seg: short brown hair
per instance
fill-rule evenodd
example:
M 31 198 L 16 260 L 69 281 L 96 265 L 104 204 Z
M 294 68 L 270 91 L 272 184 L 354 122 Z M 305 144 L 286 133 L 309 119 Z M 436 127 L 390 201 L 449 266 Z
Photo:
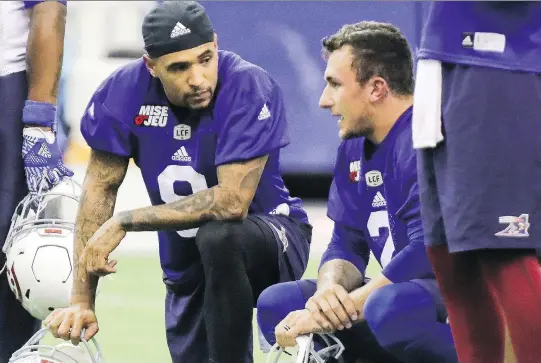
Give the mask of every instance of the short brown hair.
M 345 25 L 336 33 L 322 39 L 324 56 L 327 60 L 329 54 L 346 45 L 351 45 L 354 59 L 352 66 L 356 70 L 358 82 L 362 85 L 374 76 L 379 76 L 386 80 L 392 92 L 398 95 L 412 95 L 414 87 L 413 72 L 413 59 L 407 40 L 400 30 L 391 24 L 371 21 L 363 21 L 358 23 Z

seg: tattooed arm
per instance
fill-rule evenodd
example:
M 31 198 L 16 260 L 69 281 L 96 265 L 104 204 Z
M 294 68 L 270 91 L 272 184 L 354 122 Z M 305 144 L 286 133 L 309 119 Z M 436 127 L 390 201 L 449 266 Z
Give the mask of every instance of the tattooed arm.
M 240 220 L 246 217 L 268 157 L 262 156 L 250 160 L 225 164 L 218 167 L 218 185 L 196 193 L 191 196 L 175 202 L 122 212 L 103 223 L 97 231 L 94 224 L 87 230 L 94 233 L 87 243 L 79 259 L 79 265 L 85 266 L 87 274 L 101 276 L 116 272 L 115 267 L 117 261 L 109 261 L 109 255 L 120 243 L 128 231 L 182 230 L 196 228 L 208 221 L 215 220 Z
M 266 155 L 249 160 L 236 162 L 219 166 L 217 171 L 218 177 L 218 185 L 208 189 L 201 191 L 179 201 L 156 206 L 121 212 L 117 217 L 123 231 L 185 230 L 198 227 L 209 220 L 240 220 L 246 218 L 248 210 L 254 196 L 266 163 L 269 156 Z
M 91 156 L 82 190 L 81 200 L 75 224 L 74 249 L 74 266 L 75 270 L 72 295 L 72 304 L 81 304 L 87 308 L 94 309 L 95 294 L 98 280 L 96 276 L 87 273 L 85 266 L 77 263 L 88 241 L 94 234 L 113 214 L 118 189 L 124 179 L 130 158 L 116 156 L 106 152 L 92 150 Z

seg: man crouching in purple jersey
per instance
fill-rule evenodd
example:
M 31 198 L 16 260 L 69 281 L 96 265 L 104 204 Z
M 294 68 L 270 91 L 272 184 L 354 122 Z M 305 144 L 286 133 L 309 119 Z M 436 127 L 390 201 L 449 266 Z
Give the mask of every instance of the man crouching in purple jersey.
M 162 2 L 145 17 L 142 30 L 147 54 L 142 58 L 120 68 L 102 83 L 91 99 L 81 122 L 81 131 L 92 150 L 77 219 L 75 240 L 76 272 L 71 308 L 53 312 L 46 320 L 55 335 L 77 342 L 82 328 L 86 329 L 86 339 L 96 334 L 98 327 L 95 311 L 95 293 L 98 277 L 115 272 L 116 261 L 108 261 L 108 257 L 128 231 L 158 231 L 161 264 L 167 289 L 166 302 L 166 335 L 173 362 L 207 363 L 212 362 L 227 363 L 252 362 L 252 312 L 259 294 L 269 285 L 300 278 L 305 271 L 311 237 L 311 229 L 300 199 L 291 197 L 279 173 L 279 150 L 288 144 L 286 117 L 281 90 L 268 73 L 231 52 L 218 50 L 216 36 L 203 7 L 194 1 Z M 131 157 L 140 169 L 153 206 L 119 213 L 113 216 L 117 191 L 124 178 Z
M 258 301 L 258 322 L 266 339 L 283 347 L 295 345 L 295 338 L 303 334 L 332 332 L 344 345 L 343 359 L 348 363 L 360 360 L 381 363 L 457 363 L 450 327 L 446 323 L 446 312 L 424 245 L 417 178 L 416 157 L 411 135 L 413 92 L 413 61 L 407 40 L 399 30 L 390 24 L 373 22 L 361 22 L 344 26 L 341 30 L 323 40 L 323 48 L 327 61 L 325 76 L 327 84 L 320 98 L 320 107 L 328 109 L 338 118 L 339 135 L 343 140 L 339 148 L 335 166 L 333 183 L 330 190 L 327 215 L 335 222 L 332 238 L 322 258 L 317 279 L 282 283 L 265 289 Z M 371 253 L 383 269 L 370 279 L 365 279 L 365 273 Z

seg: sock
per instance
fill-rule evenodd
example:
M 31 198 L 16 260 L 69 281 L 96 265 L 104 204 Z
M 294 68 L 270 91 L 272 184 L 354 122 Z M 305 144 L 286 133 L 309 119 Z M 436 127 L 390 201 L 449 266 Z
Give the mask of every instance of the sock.
M 449 315 L 449 319 L 458 356 L 461 363 L 503 363 L 504 356 L 505 324 L 503 313 L 490 287 L 483 279 L 483 273 L 476 254 L 468 252 L 452 254 L 449 253 L 447 246 L 432 246 L 427 249 Z
M 541 362 L 541 312 L 541 270 L 534 250 L 491 250 L 479 252 L 479 257 L 487 282 L 491 284 L 503 309 L 514 351 L 519 363 L 536 363 Z

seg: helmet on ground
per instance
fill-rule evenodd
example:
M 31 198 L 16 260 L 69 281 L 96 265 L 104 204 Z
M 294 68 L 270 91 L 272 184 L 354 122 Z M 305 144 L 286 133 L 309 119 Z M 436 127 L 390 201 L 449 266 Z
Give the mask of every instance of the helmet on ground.
M 69 342 L 56 345 L 40 344 L 40 340 L 49 332 L 49 328 L 43 328 L 31 337 L 27 343 L 13 354 L 8 363 L 105 363 L 101 349 L 96 339 L 94 337 L 91 344 L 84 339 L 76 346 Z
M 343 362 L 342 355 L 344 351 L 344 345 L 332 334 L 318 334 L 315 333 L 307 335 L 303 335 L 296 338 L 298 349 L 296 354 L 292 354 L 275 344 L 271 349 L 267 357 L 266 363 L 283 363 L 287 362 L 294 363 L 312 363 Z M 315 337 L 318 342 L 314 341 Z

